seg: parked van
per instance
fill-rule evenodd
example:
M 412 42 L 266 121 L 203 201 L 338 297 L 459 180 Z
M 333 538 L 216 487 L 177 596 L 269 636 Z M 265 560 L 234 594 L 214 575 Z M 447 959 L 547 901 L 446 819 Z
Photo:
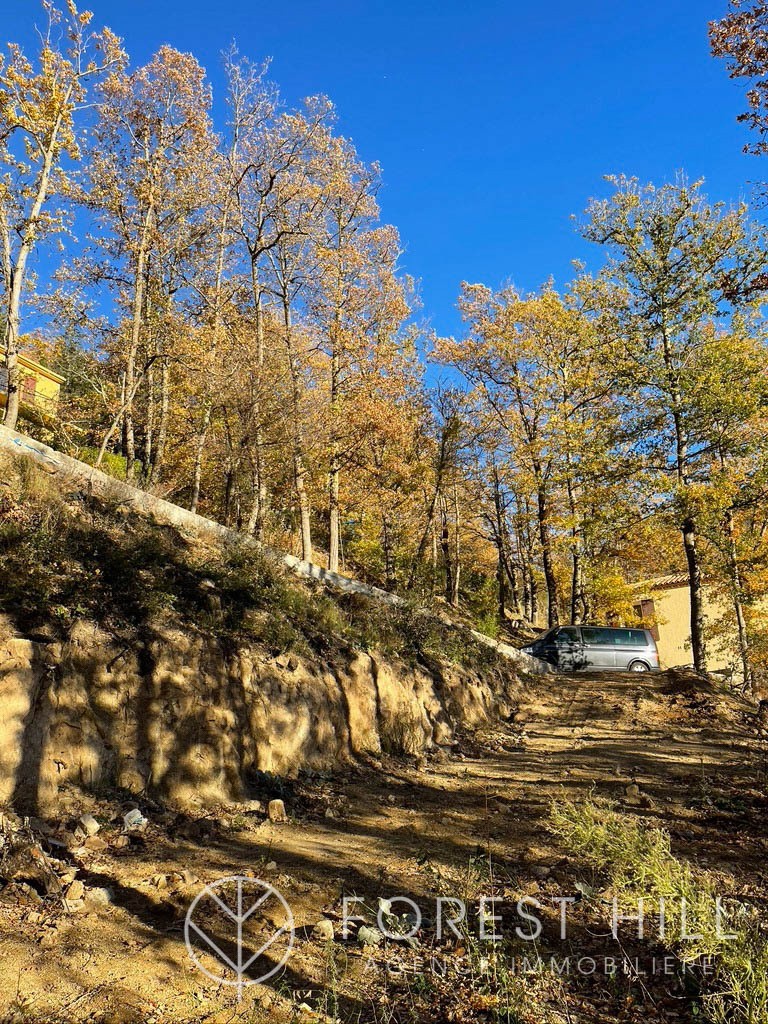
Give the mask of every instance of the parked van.
M 647 672 L 660 670 L 659 659 L 655 641 L 649 630 L 636 628 L 621 628 L 579 625 L 554 627 L 522 650 L 549 663 L 564 672 L 584 670 L 589 671 L 615 670 L 621 671 Z

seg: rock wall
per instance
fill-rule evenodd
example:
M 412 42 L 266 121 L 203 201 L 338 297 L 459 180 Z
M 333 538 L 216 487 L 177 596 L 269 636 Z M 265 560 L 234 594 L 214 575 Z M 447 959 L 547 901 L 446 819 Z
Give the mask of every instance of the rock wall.
M 518 684 L 512 668 L 495 669 L 484 676 L 443 664 L 414 668 L 362 652 L 326 661 L 308 661 L 292 654 L 273 658 L 254 646 L 228 650 L 212 637 L 169 629 L 157 632 L 145 645 L 122 647 L 88 623 L 78 623 L 66 645 L 13 638 L 0 641 L 0 799 L 28 814 L 54 808 L 59 787 L 65 783 L 91 788 L 107 785 L 154 793 L 177 805 L 206 804 L 249 797 L 249 778 L 256 770 L 291 776 L 303 768 L 327 768 L 367 753 L 417 753 L 451 742 L 458 726 L 476 726 L 496 714 L 508 715 L 516 702 Z

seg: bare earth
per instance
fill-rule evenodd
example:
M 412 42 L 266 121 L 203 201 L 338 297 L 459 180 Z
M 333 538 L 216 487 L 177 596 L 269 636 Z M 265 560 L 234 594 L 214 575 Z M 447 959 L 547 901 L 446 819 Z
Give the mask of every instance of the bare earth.
M 500 931 L 514 939 L 516 899 L 526 893 L 544 905 L 545 931 L 538 943 L 517 943 L 521 956 L 615 957 L 625 952 L 646 962 L 666 950 L 628 938 L 618 944 L 590 908 L 574 904 L 566 940 L 559 940 L 556 897 L 600 890 L 600 880 L 559 846 L 546 825 L 552 800 L 597 794 L 671 832 L 675 854 L 720 875 L 723 893 L 761 900 L 767 891 L 766 744 L 750 705 L 692 685 L 684 676 L 585 676 L 538 680 L 527 692 L 513 720 L 464 738 L 455 750 L 424 759 L 374 759 L 331 776 L 304 778 L 276 792 L 277 780 L 264 780 L 264 799 L 281 794 L 290 820 L 277 825 L 252 805 L 184 815 L 138 800 L 150 823 L 142 834 L 121 832 L 128 794 L 110 793 L 98 800 L 66 793 L 59 819 L 48 822 L 42 846 L 84 883 L 82 899 L 66 905 L 55 892 L 41 899 L 21 876 L 0 890 L 0 1020 L 17 1021 L 189 1022 L 328 1020 L 380 1022 L 493 1020 L 493 1003 L 470 970 L 461 969 L 469 954 L 459 938 L 437 944 L 433 933 L 437 896 L 499 896 Z M 265 985 L 248 986 L 239 1003 L 236 988 L 209 980 L 189 959 L 183 932 L 186 910 L 204 885 L 231 875 L 256 875 L 278 888 L 292 907 L 297 924 L 296 943 L 286 966 Z M 520 979 L 519 1010 L 508 1021 L 692 1021 L 691 998 L 684 977 L 642 973 L 578 974 Z M 359 896 L 375 913 L 378 897 L 409 896 L 424 917 L 416 942 L 362 946 L 353 927 L 346 941 L 341 934 L 342 896 Z M 71 834 L 81 812 L 91 811 L 103 825 L 90 849 Z M 328 943 L 310 935 L 320 918 L 333 922 L 337 941 Z M 227 922 L 210 921 L 225 948 Z M 226 974 L 213 957 L 200 956 L 213 973 Z M 448 978 L 435 977 L 436 961 L 448 969 Z M 45 823 L 31 822 L 40 837 Z

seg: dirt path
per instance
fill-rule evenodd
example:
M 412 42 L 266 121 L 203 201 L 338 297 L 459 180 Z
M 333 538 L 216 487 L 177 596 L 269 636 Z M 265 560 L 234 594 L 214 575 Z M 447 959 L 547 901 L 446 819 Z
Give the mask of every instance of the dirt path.
M 91 810 L 104 824 L 91 848 L 49 845 L 85 884 L 83 905 L 66 912 L 52 896 L 42 902 L 17 882 L 0 891 L 0 1011 L 8 1020 L 161 1022 L 247 1020 L 477 1021 L 494 1019 L 470 976 L 454 982 L 424 982 L 424 957 L 432 946 L 437 896 L 499 895 L 505 910 L 523 893 L 547 905 L 541 949 L 550 949 L 558 920 L 554 898 L 598 883 L 546 830 L 552 800 L 582 798 L 593 792 L 670 831 L 676 854 L 721 874 L 727 892 L 768 892 L 765 765 L 748 707 L 664 675 L 541 679 L 524 697 L 512 722 L 463 738 L 455 750 L 420 761 L 375 760 L 329 777 L 315 776 L 281 788 L 277 780 L 262 780 L 265 797 L 283 797 L 290 821 L 276 825 L 257 809 L 230 807 L 186 817 L 143 802 L 150 825 L 126 844 L 118 826 L 124 805 L 116 794 L 86 804 L 74 793 L 49 838 L 57 842 L 82 810 Z M 298 940 L 285 968 L 269 983 L 248 988 L 240 1005 L 233 988 L 215 984 L 190 963 L 182 927 L 188 906 L 203 886 L 225 876 L 251 874 L 280 889 L 295 913 Z M 518 1021 L 690 1020 L 690 1002 L 678 980 L 578 978 L 521 982 Z M 342 897 L 358 896 L 375 912 L 379 897 L 408 896 L 425 917 L 416 950 L 399 942 L 368 949 L 355 940 L 341 941 Z M 568 941 L 568 953 L 598 955 L 607 940 L 586 930 L 582 920 Z M 311 937 L 311 929 L 321 917 L 334 923 L 337 941 L 329 945 Z M 457 940 L 450 952 L 460 959 L 464 951 Z

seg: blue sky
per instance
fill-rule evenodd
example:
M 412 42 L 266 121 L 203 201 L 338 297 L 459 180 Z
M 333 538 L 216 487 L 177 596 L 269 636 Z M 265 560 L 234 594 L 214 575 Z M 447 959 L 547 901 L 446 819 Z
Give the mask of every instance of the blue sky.
M 726 3 L 691 0 L 592 0 L 539 3 L 390 1 L 261 3 L 243 0 L 89 0 L 97 18 L 123 37 L 134 63 L 144 62 L 162 42 L 193 52 L 209 71 L 215 89 L 221 82 L 219 53 L 235 38 L 242 53 L 257 59 L 272 57 L 272 75 L 289 103 L 312 93 L 327 93 L 339 108 L 341 131 L 354 140 L 362 157 L 382 163 L 385 185 L 380 197 L 384 217 L 399 227 L 406 248 L 405 269 L 420 279 L 425 315 L 441 334 L 460 331 L 455 301 L 461 279 L 496 285 L 509 278 L 523 289 L 535 288 L 552 274 L 559 283 L 568 279 L 575 256 L 597 265 L 602 257 L 579 238 L 570 215 L 581 213 L 589 196 L 605 192 L 603 174 L 621 172 L 659 182 L 683 167 L 691 177 L 705 177 L 711 198 L 730 200 L 749 196 L 749 180 L 765 175 L 758 160 L 741 154 L 747 130 L 734 121 L 743 104 L 742 88 L 728 79 L 724 66 L 708 55 L 707 22 L 723 13 Z M 38 0 L 0 0 L 3 38 L 25 41 L 39 9 Z

